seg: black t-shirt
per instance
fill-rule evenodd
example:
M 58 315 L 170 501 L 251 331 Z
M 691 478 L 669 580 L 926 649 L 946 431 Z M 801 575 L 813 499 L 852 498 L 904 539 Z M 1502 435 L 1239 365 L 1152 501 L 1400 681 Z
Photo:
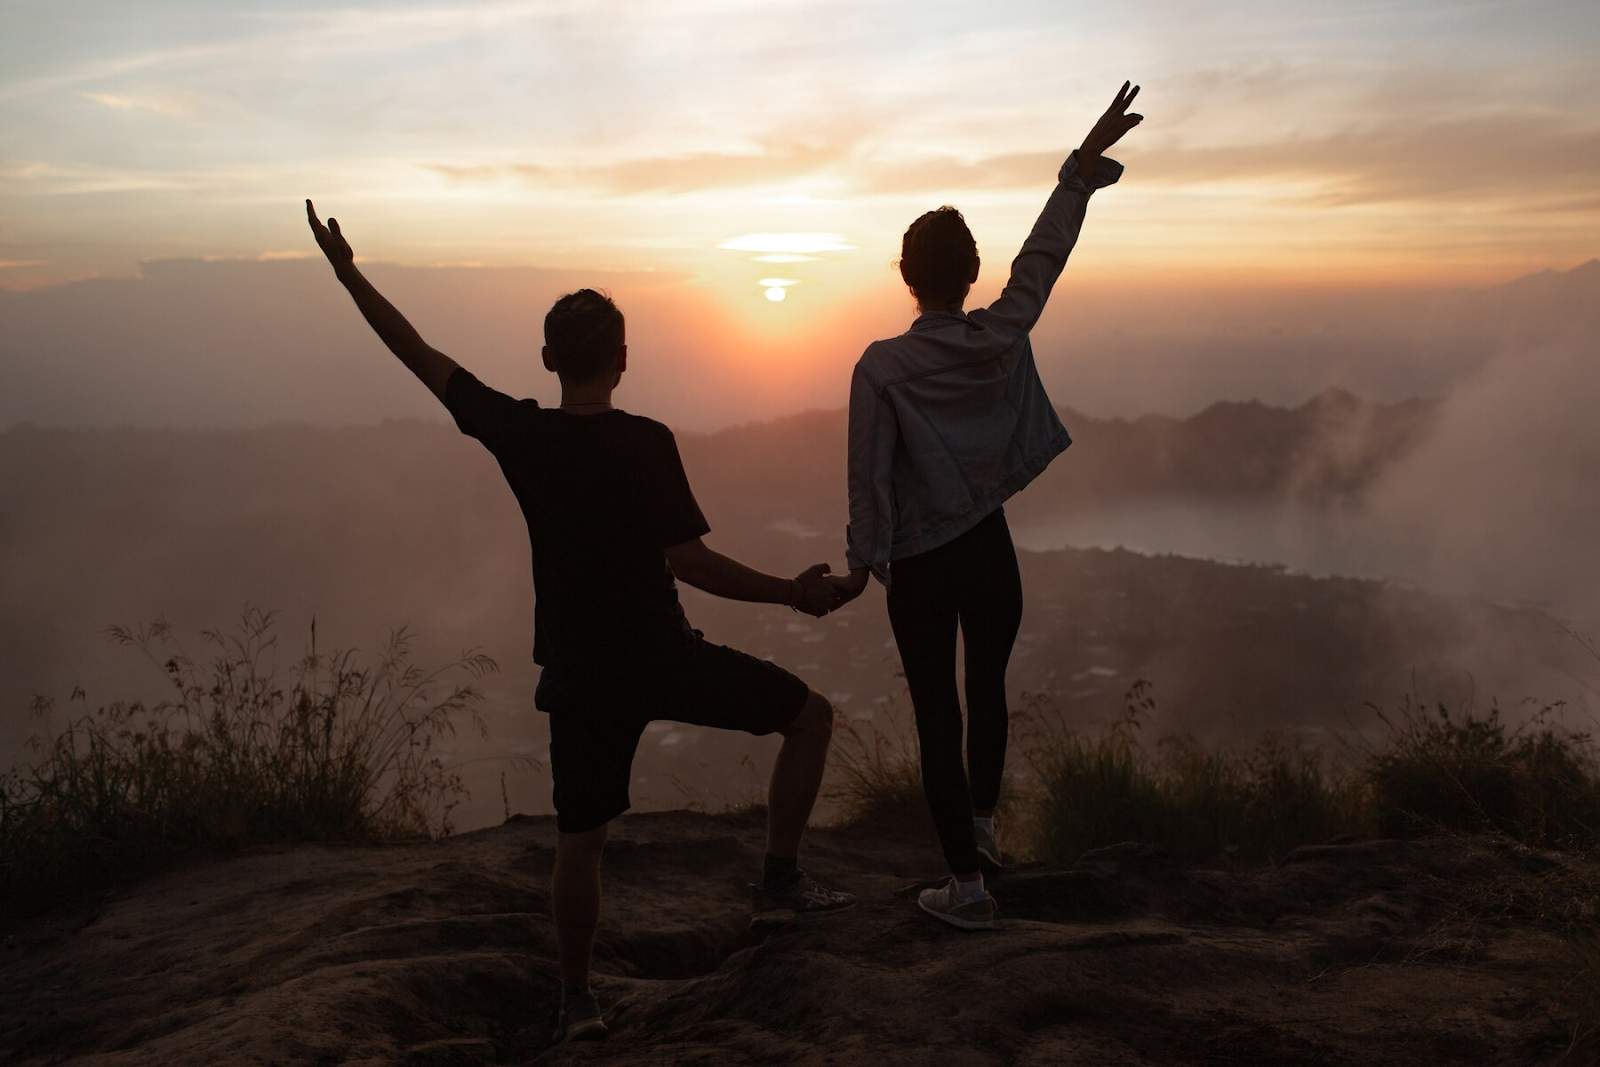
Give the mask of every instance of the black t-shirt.
M 488 387 L 464 369 L 456 369 L 447 381 L 445 403 L 461 431 L 483 443 L 496 458 L 523 511 L 529 531 L 535 592 L 533 659 L 544 666 L 595 667 L 669 655 L 696 639 L 678 600 L 676 585 L 662 550 L 703 535 L 710 530 L 693 496 L 671 430 L 656 421 L 617 410 L 584 416 L 541 407 L 533 399 L 517 400 Z

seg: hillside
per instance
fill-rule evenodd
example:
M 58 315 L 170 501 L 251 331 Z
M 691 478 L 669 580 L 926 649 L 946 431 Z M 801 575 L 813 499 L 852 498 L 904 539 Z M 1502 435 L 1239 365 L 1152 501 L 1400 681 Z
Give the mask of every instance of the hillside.
M 1004 922 L 992 933 L 959 932 L 924 918 L 905 897 L 905 887 L 933 873 L 937 848 L 920 825 L 814 830 L 806 862 L 819 874 L 861 894 L 861 906 L 845 916 L 781 929 L 759 944 L 745 930 L 745 880 L 760 862 L 758 817 L 674 813 L 623 819 L 609 847 L 596 985 L 615 1032 L 604 1045 L 544 1052 L 557 984 L 547 891 L 555 832 L 551 819 L 516 817 L 502 826 L 434 843 L 378 847 L 302 845 L 201 864 L 134 887 L 86 913 L 57 916 L 16 930 L 0 947 L 0 1058 L 20 1066 L 74 1061 L 117 1067 L 287 1063 L 404 1064 L 419 1067 L 512 1063 L 894 1065 L 1332 1063 L 1427 1065 L 1556 1063 L 1568 1049 L 1572 1002 L 1556 999 L 1569 965 L 1561 942 L 1526 908 L 1507 910 L 1500 898 L 1571 868 L 1571 860 L 1463 839 L 1346 842 L 1298 849 L 1273 867 L 1236 873 L 1180 870 L 1146 847 L 1126 845 L 1091 852 L 1072 865 L 1019 866 L 996 884 Z

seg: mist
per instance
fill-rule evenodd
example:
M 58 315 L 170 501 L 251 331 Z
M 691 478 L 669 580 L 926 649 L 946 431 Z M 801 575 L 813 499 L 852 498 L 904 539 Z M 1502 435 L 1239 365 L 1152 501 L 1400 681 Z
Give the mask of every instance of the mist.
M 1600 668 L 1562 626 L 1593 637 L 1600 572 L 1591 546 L 1600 542 L 1600 432 L 1587 416 L 1587 366 L 1600 335 L 1600 263 L 1472 293 L 1188 295 L 1138 315 L 1134 296 L 1071 292 L 1037 334 L 1040 363 L 1076 444 L 1008 507 L 1030 592 L 1011 685 L 1086 725 L 1114 717 L 1133 678 L 1153 680 L 1159 709 L 1151 728 L 1227 743 L 1286 728 L 1313 737 L 1372 723 L 1369 705 L 1390 706 L 1405 696 L 1503 706 L 1521 716 L 1557 700 L 1586 715 Z M 393 627 L 410 626 L 418 660 L 432 666 L 480 646 L 503 668 L 486 682 L 487 742 L 465 733 L 453 743 L 475 795 L 457 823 L 483 826 L 510 810 L 548 811 L 548 778 L 507 758 L 544 759 L 549 739 L 532 703 L 531 585 L 522 519 L 491 456 L 444 421 L 434 401 L 382 351 L 319 262 L 173 262 L 148 265 L 142 277 L 0 294 L 6 390 L 0 396 L 0 584 L 0 756 L 21 757 L 26 737 L 104 702 L 162 696 L 160 664 L 105 642 L 102 627 L 167 618 L 193 655 L 205 653 L 200 630 L 227 626 L 245 604 L 280 611 L 280 663 L 305 652 L 314 617 L 320 646 L 378 650 Z M 673 424 L 715 546 L 776 574 L 841 560 L 845 516 L 843 380 L 863 336 L 896 330 L 895 307 L 817 327 L 840 354 L 775 370 L 738 343 L 798 353 L 804 338 L 774 338 L 747 323 L 717 342 L 701 328 L 725 314 L 683 277 L 373 267 L 371 271 L 432 339 L 500 387 L 553 401 L 553 381 L 528 354 L 547 300 L 580 284 L 609 283 L 630 316 L 630 364 L 622 404 Z M 816 621 L 683 591 L 690 619 L 710 637 L 778 660 L 829 695 L 849 722 L 885 726 L 908 711 L 878 590 L 832 617 Z M 771 754 L 759 739 L 662 727 L 646 737 L 634 794 L 640 807 L 715 806 L 757 795 Z M 36 694 L 55 699 L 51 720 L 29 715 Z
M 1070 263 L 1034 336 L 1041 370 L 1057 404 L 1099 416 L 1192 415 L 1218 400 L 1255 400 L 1292 407 L 1333 386 L 1379 402 L 1446 395 L 1498 357 L 1554 343 L 1558 337 L 1600 335 L 1600 260 L 1478 290 L 1220 288 L 1105 280 Z M 137 277 L 88 281 L 27 291 L 0 291 L 0 425 L 228 428 L 292 421 L 328 425 L 370 425 L 389 418 L 442 418 L 432 398 L 392 364 L 323 263 L 310 260 L 149 261 Z M 629 316 L 630 365 L 619 402 L 680 429 L 700 431 L 845 403 L 851 366 L 869 341 L 904 330 L 915 311 L 890 267 L 860 274 L 850 296 L 812 304 L 804 286 L 779 307 L 758 296 L 730 304 L 689 275 L 472 267 L 405 268 L 374 264 L 365 269 L 429 340 L 502 390 L 553 402 L 559 389 L 537 359 L 544 312 L 558 295 L 587 285 L 608 288 Z M 972 296 L 975 305 L 995 298 L 1001 278 L 984 276 Z

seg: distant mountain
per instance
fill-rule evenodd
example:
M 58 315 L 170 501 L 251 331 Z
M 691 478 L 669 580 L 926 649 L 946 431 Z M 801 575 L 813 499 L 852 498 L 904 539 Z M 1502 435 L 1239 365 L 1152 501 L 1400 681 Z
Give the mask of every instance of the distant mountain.
M 71 675 L 80 647 L 109 622 L 136 622 L 160 612 L 210 625 L 231 617 L 245 600 L 286 610 L 292 619 L 323 612 L 324 635 L 340 627 L 362 642 L 399 620 L 430 619 L 433 632 L 500 632 L 525 636 L 531 590 L 521 517 L 494 462 L 475 442 L 438 423 L 391 422 L 373 427 L 336 429 L 284 424 L 253 430 L 56 430 L 22 427 L 0 432 L 0 581 L 8 608 L 0 618 L 0 706 L 23 707 L 38 686 L 61 692 L 93 677 Z M 1431 404 L 1378 405 L 1332 392 L 1294 410 L 1253 403 L 1217 404 L 1189 420 L 1160 417 L 1104 420 L 1063 412 L 1076 443 L 1007 508 L 1020 517 L 1078 511 L 1150 497 L 1335 499 L 1356 492 L 1425 433 Z M 679 434 L 683 459 L 718 546 L 774 567 L 840 558 L 846 520 L 845 411 L 811 412 L 707 435 Z
M 1332 389 L 1295 408 L 1272 407 L 1255 401 L 1216 403 L 1189 419 L 1152 415 L 1134 419 L 1102 419 L 1069 410 L 1060 411 L 1075 444 L 1007 508 L 1020 516 L 1154 497 L 1291 498 L 1315 505 L 1356 498 L 1386 466 L 1401 458 L 1425 436 L 1438 404 L 1423 400 L 1378 404 Z M 792 520 L 842 531 L 847 507 L 845 481 L 847 414 L 837 410 L 807 413 L 704 435 L 680 435 L 680 447 L 701 500 L 740 525 L 764 526 L 775 520 Z

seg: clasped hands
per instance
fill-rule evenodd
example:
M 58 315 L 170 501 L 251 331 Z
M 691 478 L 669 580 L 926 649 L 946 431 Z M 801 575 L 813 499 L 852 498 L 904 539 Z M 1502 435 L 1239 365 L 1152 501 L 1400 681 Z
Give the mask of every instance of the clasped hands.
M 789 606 L 819 619 L 859 596 L 867 584 L 868 573 L 865 569 L 841 575 L 832 575 L 828 563 L 819 563 L 808 568 L 794 579 L 795 587 L 794 602 Z

